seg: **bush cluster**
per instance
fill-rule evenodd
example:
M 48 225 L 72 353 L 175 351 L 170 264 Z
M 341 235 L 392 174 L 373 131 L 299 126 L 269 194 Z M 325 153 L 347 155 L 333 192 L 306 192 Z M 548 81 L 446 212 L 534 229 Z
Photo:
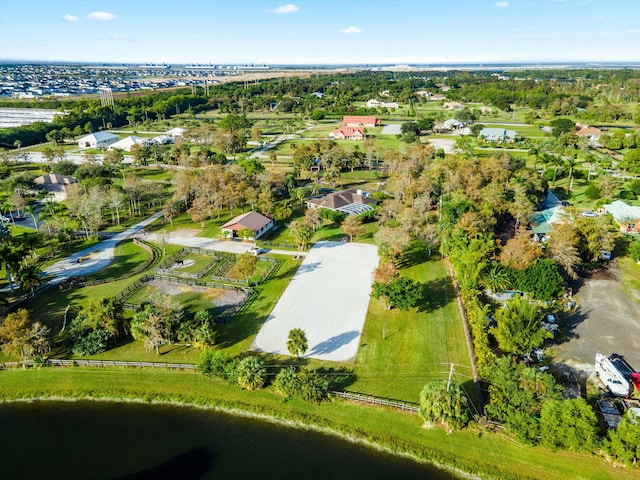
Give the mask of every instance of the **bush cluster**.
M 255 356 L 247 356 L 243 358 L 232 357 L 221 351 L 206 349 L 201 353 L 198 364 L 198 371 L 206 376 L 221 379 L 231 384 L 247 390 L 257 390 L 267 386 L 268 372 L 262 360 Z M 319 403 L 328 396 L 329 382 L 314 370 L 302 369 L 297 372 L 292 368 L 283 368 L 276 375 L 272 384 L 276 393 L 286 398 L 297 398 L 307 401 Z

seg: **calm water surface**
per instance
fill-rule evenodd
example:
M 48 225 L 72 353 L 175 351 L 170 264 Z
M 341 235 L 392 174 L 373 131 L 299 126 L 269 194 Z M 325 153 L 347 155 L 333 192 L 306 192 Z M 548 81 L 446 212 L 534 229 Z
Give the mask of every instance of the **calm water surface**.
M 263 422 L 218 413 L 173 407 L 89 402 L 38 402 L 30 404 L 0 404 L 0 479 L 47 479 L 182 479 L 324 479 L 452 479 L 451 475 L 428 466 L 352 444 L 328 435 L 282 427 Z

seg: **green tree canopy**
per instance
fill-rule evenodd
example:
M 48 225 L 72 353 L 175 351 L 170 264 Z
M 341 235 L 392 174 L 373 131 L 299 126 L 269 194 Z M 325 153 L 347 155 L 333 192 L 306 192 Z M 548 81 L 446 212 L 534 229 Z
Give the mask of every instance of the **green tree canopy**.
M 498 359 L 490 371 L 489 401 L 486 409 L 489 419 L 503 423 L 512 432 L 522 440 L 528 443 L 535 443 L 539 440 L 540 426 L 540 411 L 544 402 L 548 400 L 561 400 L 561 388 L 556 383 L 552 375 L 536 371 L 536 369 L 517 364 L 511 357 L 506 356 Z
M 550 126 L 553 128 L 552 135 L 557 138 L 564 134 L 575 130 L 575 122 L 569 118 L 556 118 L 550 122 Z
M 420 395 L 420 402 L 419 415 L 427 422 L 432 422 L 443 426 L 448 430 L 460 429 L 467 425 L 469 421 L 469 413 L 467 403 L 467 398 L 458 382 L 452 381 L 448 387 L 446 381 L 433 381 L 425 385 Z
M 415 307 L 422 298 L 422 285 L 407 277 L 397 276 L 391 280 L 388 284 L 377 282 L 373 283 L 372 297 L 377 298 L 386 297 L 388 308 L 397 308 L 400 310 L 407 310 L 410 308 Z
M 258 358 L 254 356 L 249 356 L 239 361 L 236 368 L 237 378 L 237 383 L 241 388 L 249 390 L 254 390 L 262 388 L 266 380 L 266 370 L 262 361 Z
M 302 329 L 298 328 L 293 328 L 289 333 L 287 343 L 287 348 L 290 353 L 298 358 L 306 352 L 308 348 L 308 343 L 307 339 L 306 334 Z
M 542 345 L 545 339 L 551 337 L 551 334 L 543 329 L 540 324 L 541 316 L 537 306 L 520 296 L 517 296 L 507 302 L 504 308 L 497 311 L 496 314 L 497 326 L 491 330 L 494 335 L 501 350 L 505 352 L 518 355 L 527 353 Z
M 540 418 L 541 435 L 544 443 L 552 448 L 567 448 L 575 451 L 582 450 L 592 451 L 596 446 L 598 438 L 597 418 L 593 410 L 582 397 L 565 400 L 552 400 L 545 403 L 542 408 Z

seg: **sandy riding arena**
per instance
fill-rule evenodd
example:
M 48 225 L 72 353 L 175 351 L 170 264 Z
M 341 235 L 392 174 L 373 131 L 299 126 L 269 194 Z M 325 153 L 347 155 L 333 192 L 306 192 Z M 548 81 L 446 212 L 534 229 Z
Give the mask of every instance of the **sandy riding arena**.
M 289 355 L 286 345 L 289 331 L 294 328 L 300 328 L 305 331 L 309 346 L 305 357 L 334 361 L 348 361 L 356 355 L 367 311 L 374 271 L 378 263 L 377 248 L 373 245 L 320 241 L 312 248 L 255 339 L 253 346 L 256 350 Z

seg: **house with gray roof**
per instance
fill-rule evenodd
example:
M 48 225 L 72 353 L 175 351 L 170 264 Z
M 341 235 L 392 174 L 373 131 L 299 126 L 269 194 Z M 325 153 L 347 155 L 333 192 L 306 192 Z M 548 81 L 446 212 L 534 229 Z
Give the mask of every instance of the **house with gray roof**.
M 610 204 L 605 204 L 603 207 L 604 213 L 611 214 L 623 233 L 636 233 L 640 232 L 640 207 L 635 206 L 631 206 L 620 200 L 616 200 Z
M 51 173 L 36 177 L 34 180 L 34 185 L 38 188 L 46 191 L 49 196 L 55 201 L 63 201 L 66 197 L 66 190 L 67 186 L 73 183 L 77 183 L 74 177 Z
M 310 199 L 305 202 L 309 208 L 322 208 L 337 211 L 349 215 L 357 215 L 374 209 L 372 205 L 376 203 L 376 200 L 372 198 L 360 189 L 350 189 L 342 191 L 337 191 L 324 196 Z
M 98 131 L 100 132 L 95 132 L 83 137 L 78 140 L 78 144 L 79 148 L 83 149 L 96 148 L 105 148 L 114 143 L 118 141 L 118 136 L 105 131 Z

